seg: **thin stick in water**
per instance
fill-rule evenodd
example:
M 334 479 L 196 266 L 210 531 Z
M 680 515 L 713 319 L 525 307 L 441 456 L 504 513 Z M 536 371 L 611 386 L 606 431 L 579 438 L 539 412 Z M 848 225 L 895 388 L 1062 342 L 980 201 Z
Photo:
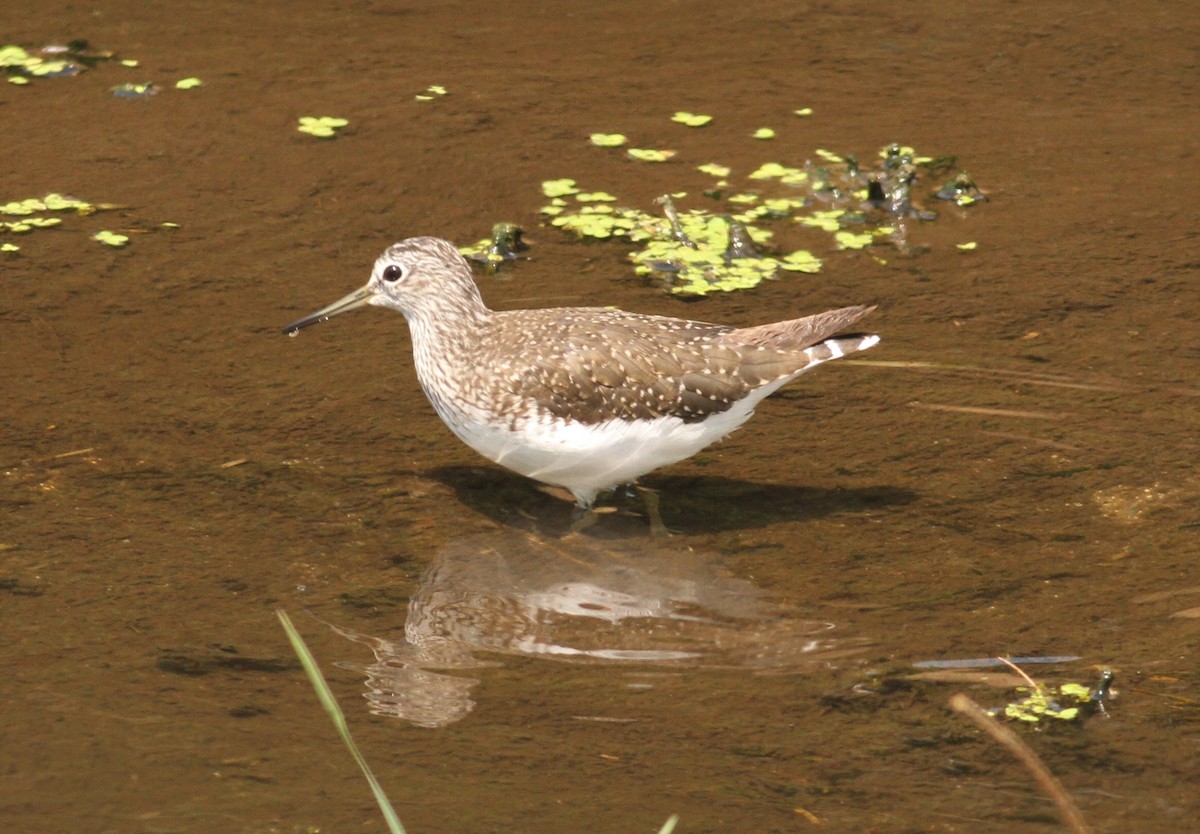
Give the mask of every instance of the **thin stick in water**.
M 1091 830 L 1071 796 L 1030 747 L 1008 728 L 999 723 L 964 693 L 956 693 L 949 700 L 951 708 L 965 716 L 1015 756 L 1033 776 L 1041 788 L 1056 805 L 1060 816 L 1065 825 L 1076 834 L 1091 834 Z

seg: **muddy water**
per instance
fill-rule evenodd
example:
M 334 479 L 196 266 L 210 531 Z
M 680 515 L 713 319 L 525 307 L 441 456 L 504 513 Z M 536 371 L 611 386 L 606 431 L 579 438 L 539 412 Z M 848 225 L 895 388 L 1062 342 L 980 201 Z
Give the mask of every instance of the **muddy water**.
M 684 831 L 1055 831 L 1054 810 L 1019 766 L 945 708 L 954 690 L 999 705 L 1011 689 L 914 678 L 916 661 L 1009 655 L 1081 658 L 1031 671 L 1048 682 L 1089 681 L 1111 667 L 1121 689 L 1107 720 L 1023 732 L 1101 831 L 1191 830 L 1200 811 L 1197 670 L 1200 308 L 1197 304 L 1195 22 L 1186 4 L 567 4 L 234 4 L 8 4 L 0 12 L 5 37 L 29 47 L 79 37 L 142 62 L 2 90 L 4 202 L 55 191 L 125 207 L 28 236 L 0 268 L 0 369 L 5 401 L 2 433 L 0 818 L 6 831 L 286 832 L 382 829 L 369 795 L 290 655 L 272 610 L 287 607 L 321 659 L 360 743 L 412 832 L 511 830 L 653 831 L 674 811 Z M 826 367 L 765 404 L 748 428 L 693 460 L 651 476 L 676 537 L 652 541 L 632 514 L 610 516 L 584 541 L 560 542 L 568 504 L 475 457 L 443 428 L 415 385 L 404 322 L 392 313 L 361 312 L 285 340 L 278 326 L 359 286 L 381 247 L 411 233 L 475 241 L 498 219 L 523 223 L 535 245 L 530 262 L 479 283 L 496 308 L 591 303 L 745 324 L 852 302 L 873 302 L 884 343 L 863 362 Z M 957 157 L 993 199 L 909 230 L 924 255 L 825 253 L 825 271 L 687 305 L 630 279 L 620 247 L 580 244 L 538 226 L 539 182 L 568 175 L 644 208 L 662 191 L 703 187 L 693 165 L 716 160 L 744 172 L 766 161 L 802 162 L 819 146 L 867 156 L 893 140 Z M 641 167 L 585 143 L 591 131 L 619 131 L 680 152 L 679 163 Z M 323 143 L 294 132 L 298 116 L 329 114 L 351 120 L 342 138 Z M 151 79 L 168 88 L 148 101 L 110 99 L 113 84 Z M 176 222 L 111 251 L 88 239 L 99 228 L 148 230 Z M 715 114 L 711 128 L 689 132 L 666 118 L 677 109 Z M 434 83 L 451 95 L 427 104 L 412 97 Z M 772 145 L 746 138 L 760 125 L 778 130 Z M 194 74 L 205 87 L 177 93 L 172 81 Z

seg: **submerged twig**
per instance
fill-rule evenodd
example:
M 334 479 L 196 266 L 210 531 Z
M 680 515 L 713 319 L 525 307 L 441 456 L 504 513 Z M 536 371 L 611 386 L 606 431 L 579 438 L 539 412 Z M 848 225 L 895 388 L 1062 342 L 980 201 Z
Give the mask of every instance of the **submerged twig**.
M 1072 389 L 1103 391 L 1121 391 L 1130 390 L 1129 386 L 1115 383 L 1111 384 L 1075 382 L 1053 375 L 967 365 L 937 363 L 925 361 L 875 360 L 863 359 L 851 359 L 852 364 L 864 366 L 966 373 L 1007 378 L 1014 382 L 1037 386 L 1058 387 Z
M 1091 834 L 1091 830 L 1075 802 L 1062 784 L 1049 770 L 1034 751 L 1012 731 L 998 722 L 964 693 L 957 693 L 950 698 L 949 706 L 966 717 L 1014 755 L 1034 777 L 1040 787 L 1056 805 L 1063 823 L 1076 834 Z
M 51 458 L 56 460 L 76 456 L 87 454 L 94 451 L 96 447 L 85 447 L 87 448 L 78 449 L 53 455 Z
M 1025 410 L 993 408 L 989 407 L 957 406 L 941 404 L 929 404 L 918 401 L 912 401 L 907 404 L 911 407 L 928 410 L 1001 417 L 1050 420 L 1061 420 L 1069 415 L 1059 412 L 1041 412 Z
M 1024 679 L 1033 691 L 1041 691 L 1041 687 L 1022 669 L 1009 659 L 1005 657 L 998 657 L 997 659 L 1009 667 Z

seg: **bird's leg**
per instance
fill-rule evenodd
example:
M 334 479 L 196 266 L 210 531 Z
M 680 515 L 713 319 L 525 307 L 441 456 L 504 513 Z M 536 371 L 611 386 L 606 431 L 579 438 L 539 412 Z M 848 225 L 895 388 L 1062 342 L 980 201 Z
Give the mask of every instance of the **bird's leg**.
M 671 536 L 671 532 L 666 526 L 661 517 L 659 496 L 658 492 L 635 483 L 633 486 L 642 499 L 650 526 L 651 537 Z
M 630 481 L 624 488 L 616 488 L 613 492 L 622 491 L 627 498 L 640 497 L 644 507 L 652 537 L 670 536 L 671 532 L 666 526 L 661 517 L 659 496 L 658 492 Z M 588 529 L 598 521 L 599 515 L 592 504 L 585 505 L 577 503 L 572 512 L 572 520 L 566 535 L 576 535 Z
M 576 535 L 581 533 L 595 524 L 598 520 L 598 516 L 592 505 L 582 506 L 577 504 L 572 509 L 572 520 L 567 532 L 568 535 Z

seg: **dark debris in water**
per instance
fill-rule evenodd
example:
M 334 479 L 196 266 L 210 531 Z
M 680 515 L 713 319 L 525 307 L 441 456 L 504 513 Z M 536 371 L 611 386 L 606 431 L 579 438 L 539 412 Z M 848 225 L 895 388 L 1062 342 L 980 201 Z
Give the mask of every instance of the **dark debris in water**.
M 962 171 L 940 189 L 934 196 L 939 200 L 952 201 L 961 206 L 968 206 L 980 201 L 988 200 L 986 196 L 978 187 L 968 172 Z
M 15 596 L 37 597 L 43 595 L 44 591 L 41 587 L 24 583 L 19 579 L 11 577 L 0 578 L 0 591 L 5 591 Z
M 503 222 L 493 225 L 491 237 L 480 241 L 470 246 L 460 247 L 460 252 L 469 259 L 483 265 L 489 273 L 494 272 L 504 263 L 522 257 L 519 253 L 527 250 L 528 246 L 522 241 L 523 229 L 517 224 Z
M 112 95 L 117 98 L 128 99 L 139 99 L 148 98 L 158 94 L 159 88 L 152 83 L 145 82 L 143 83 L 124 83 L 111 88 Z
M 225 671 L 282 672 L 295 670 L 301 668 L 298 661 L 289 657 L 259 657 L 243 655 L 233 646 L 213 644 L 202 648 L 160 649 L 156 666 L 160 671 L 187 676 L 196 676 Z

